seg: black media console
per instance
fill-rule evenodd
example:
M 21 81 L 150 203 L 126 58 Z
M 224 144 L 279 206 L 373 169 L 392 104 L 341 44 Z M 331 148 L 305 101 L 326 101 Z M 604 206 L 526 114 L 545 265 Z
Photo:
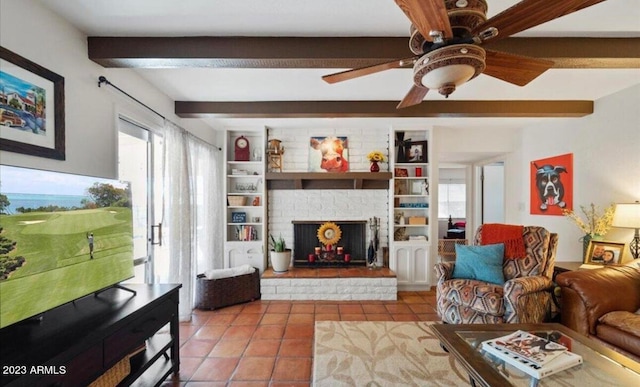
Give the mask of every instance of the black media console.
M 120 385 L 158 386 L 169 374 L 179 372 L 179 326 L 178 319 L 179 285 L 171 284 L 148 285 L 126 284 L 127 288 L 134 290 L 138 294 L 114 287 L 96 295 L 90 295 L 44 313 L 42 319 L 18 323 L 0 330 L 0 384 L 10 386 L 87 386 L 128 355 L 146 342 L 146 350 L 132 360 L 131 372 Z

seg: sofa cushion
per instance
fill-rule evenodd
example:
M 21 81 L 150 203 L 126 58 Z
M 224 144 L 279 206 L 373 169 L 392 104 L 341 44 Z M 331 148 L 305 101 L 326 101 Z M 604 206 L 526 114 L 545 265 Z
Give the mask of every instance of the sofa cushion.
M 503 285 L 505 281 L 503 272 L 504 244 L 496 244 L 480 246 L 472 246 L 455 244 L 456 258 L 452 278 L 477 280 L 499 285 Z
M 590 336 L 590 337 L 619 352 L 620 352 L 634 360 L 640 362 L 640 337 L 620 330 L 611 326 L 604 324 L 598 324 L 596 331 L 596 336 Z
M 626 311 L 614 311 L 608 313 L 604 315 L 599 318 L 599 323 L 611 326 L 618 329 L 636 336 L 640 337 L 640 315 L 636 314 Z

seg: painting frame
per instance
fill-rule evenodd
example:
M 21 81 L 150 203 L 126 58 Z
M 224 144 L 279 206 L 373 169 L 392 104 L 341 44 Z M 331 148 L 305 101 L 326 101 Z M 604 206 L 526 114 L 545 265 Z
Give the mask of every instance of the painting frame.
M 573 210 L 573 194 L 574 190 L 573 183 L 575 172 L 573 165 L 573 154 L 569 153 L 536 160 L 530 162 L 530 215 L 541 215 L 564 216 L 563 210 L 569 211 Z
M 16 79 L 25 84 L 31 85 L 34 89 L 43 90 L 42 98 L 38 95 L 33 97 L 33 101 L 27 97 L 21 100 L 34 104 L 31 110 L 23 107 L 28 105 L 23 103 L 22 108 L 11 106 L 5 88 L 2 93 L 4 97 L 0 102 L 0 107 L 3 111 L 10 110 L 15 114 L 22 113 L 20 117 L 22 122 L 16 125 L 19 129 L 15 130 L 14 126 L 2 125 L 2 133 L 0 133 L 0 150 L 5 151 L 59 160 L 65 160 L 65 104 L 64 77 L 49 70 L 5 48 L 0 45 L 0 60 L 5 61 L 0 72 L 0 81 L 4 84 L 9 79 Z
M 591 240 L 586 253 L 582 260 L 586 264 L 602 265 L 619 264 L 623 262 L 625 248 L 626 244 L 622 242 Z M 604 261 L 607 258 L 602 258 L 607 251 L 611 251 L 613 254 L 613 259 L 609 262 Z M 600 249 L 601 253 L 596 252 Z
M 406 163 L 428 163 L 428 141 L 423 140 L 421 141 L 411 141 L 405 143 L 405 151 Z M 416 150 L 420 152 L 416 155 L 414 155 Z
M 308 172 L 331 173 L 342 173 L 349 172 L 350 168 L 349 155 L 349 142 L 347 136 L 331 135 L 325 136 L 311 136 L 309 142 L 308 165 Z

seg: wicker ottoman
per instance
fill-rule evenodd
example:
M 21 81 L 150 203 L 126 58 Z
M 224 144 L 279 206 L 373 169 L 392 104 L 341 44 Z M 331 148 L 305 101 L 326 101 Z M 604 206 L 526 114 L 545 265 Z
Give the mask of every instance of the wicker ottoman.
M 204 274 L 197 275 L 196 290 L 196 308 L 211 310 L 223 307 L 256 300 L 261 298 L 260 287 L 260 271 L 256 268 L 254 272 L 250 274 L 246 274 L 232 277 L 215 279 L 207 279 Z

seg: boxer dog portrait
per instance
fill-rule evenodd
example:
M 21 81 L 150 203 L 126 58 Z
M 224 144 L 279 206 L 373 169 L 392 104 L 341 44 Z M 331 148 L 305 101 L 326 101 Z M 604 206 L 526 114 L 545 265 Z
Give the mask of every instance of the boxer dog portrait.
M 561 173 L 567 173 L 567 169 L 563 166 L 556 166 L 547 164 L 539 166 L 534 163 L 536 170 L 535 182 L 539 200 L 540 201 L 539 206 L 540 210 L 545 211 L 551 206 L 557 206 L 562 209 L 566 207 L 566 202 L 564 201 L 565 189 L 561 179 Z

